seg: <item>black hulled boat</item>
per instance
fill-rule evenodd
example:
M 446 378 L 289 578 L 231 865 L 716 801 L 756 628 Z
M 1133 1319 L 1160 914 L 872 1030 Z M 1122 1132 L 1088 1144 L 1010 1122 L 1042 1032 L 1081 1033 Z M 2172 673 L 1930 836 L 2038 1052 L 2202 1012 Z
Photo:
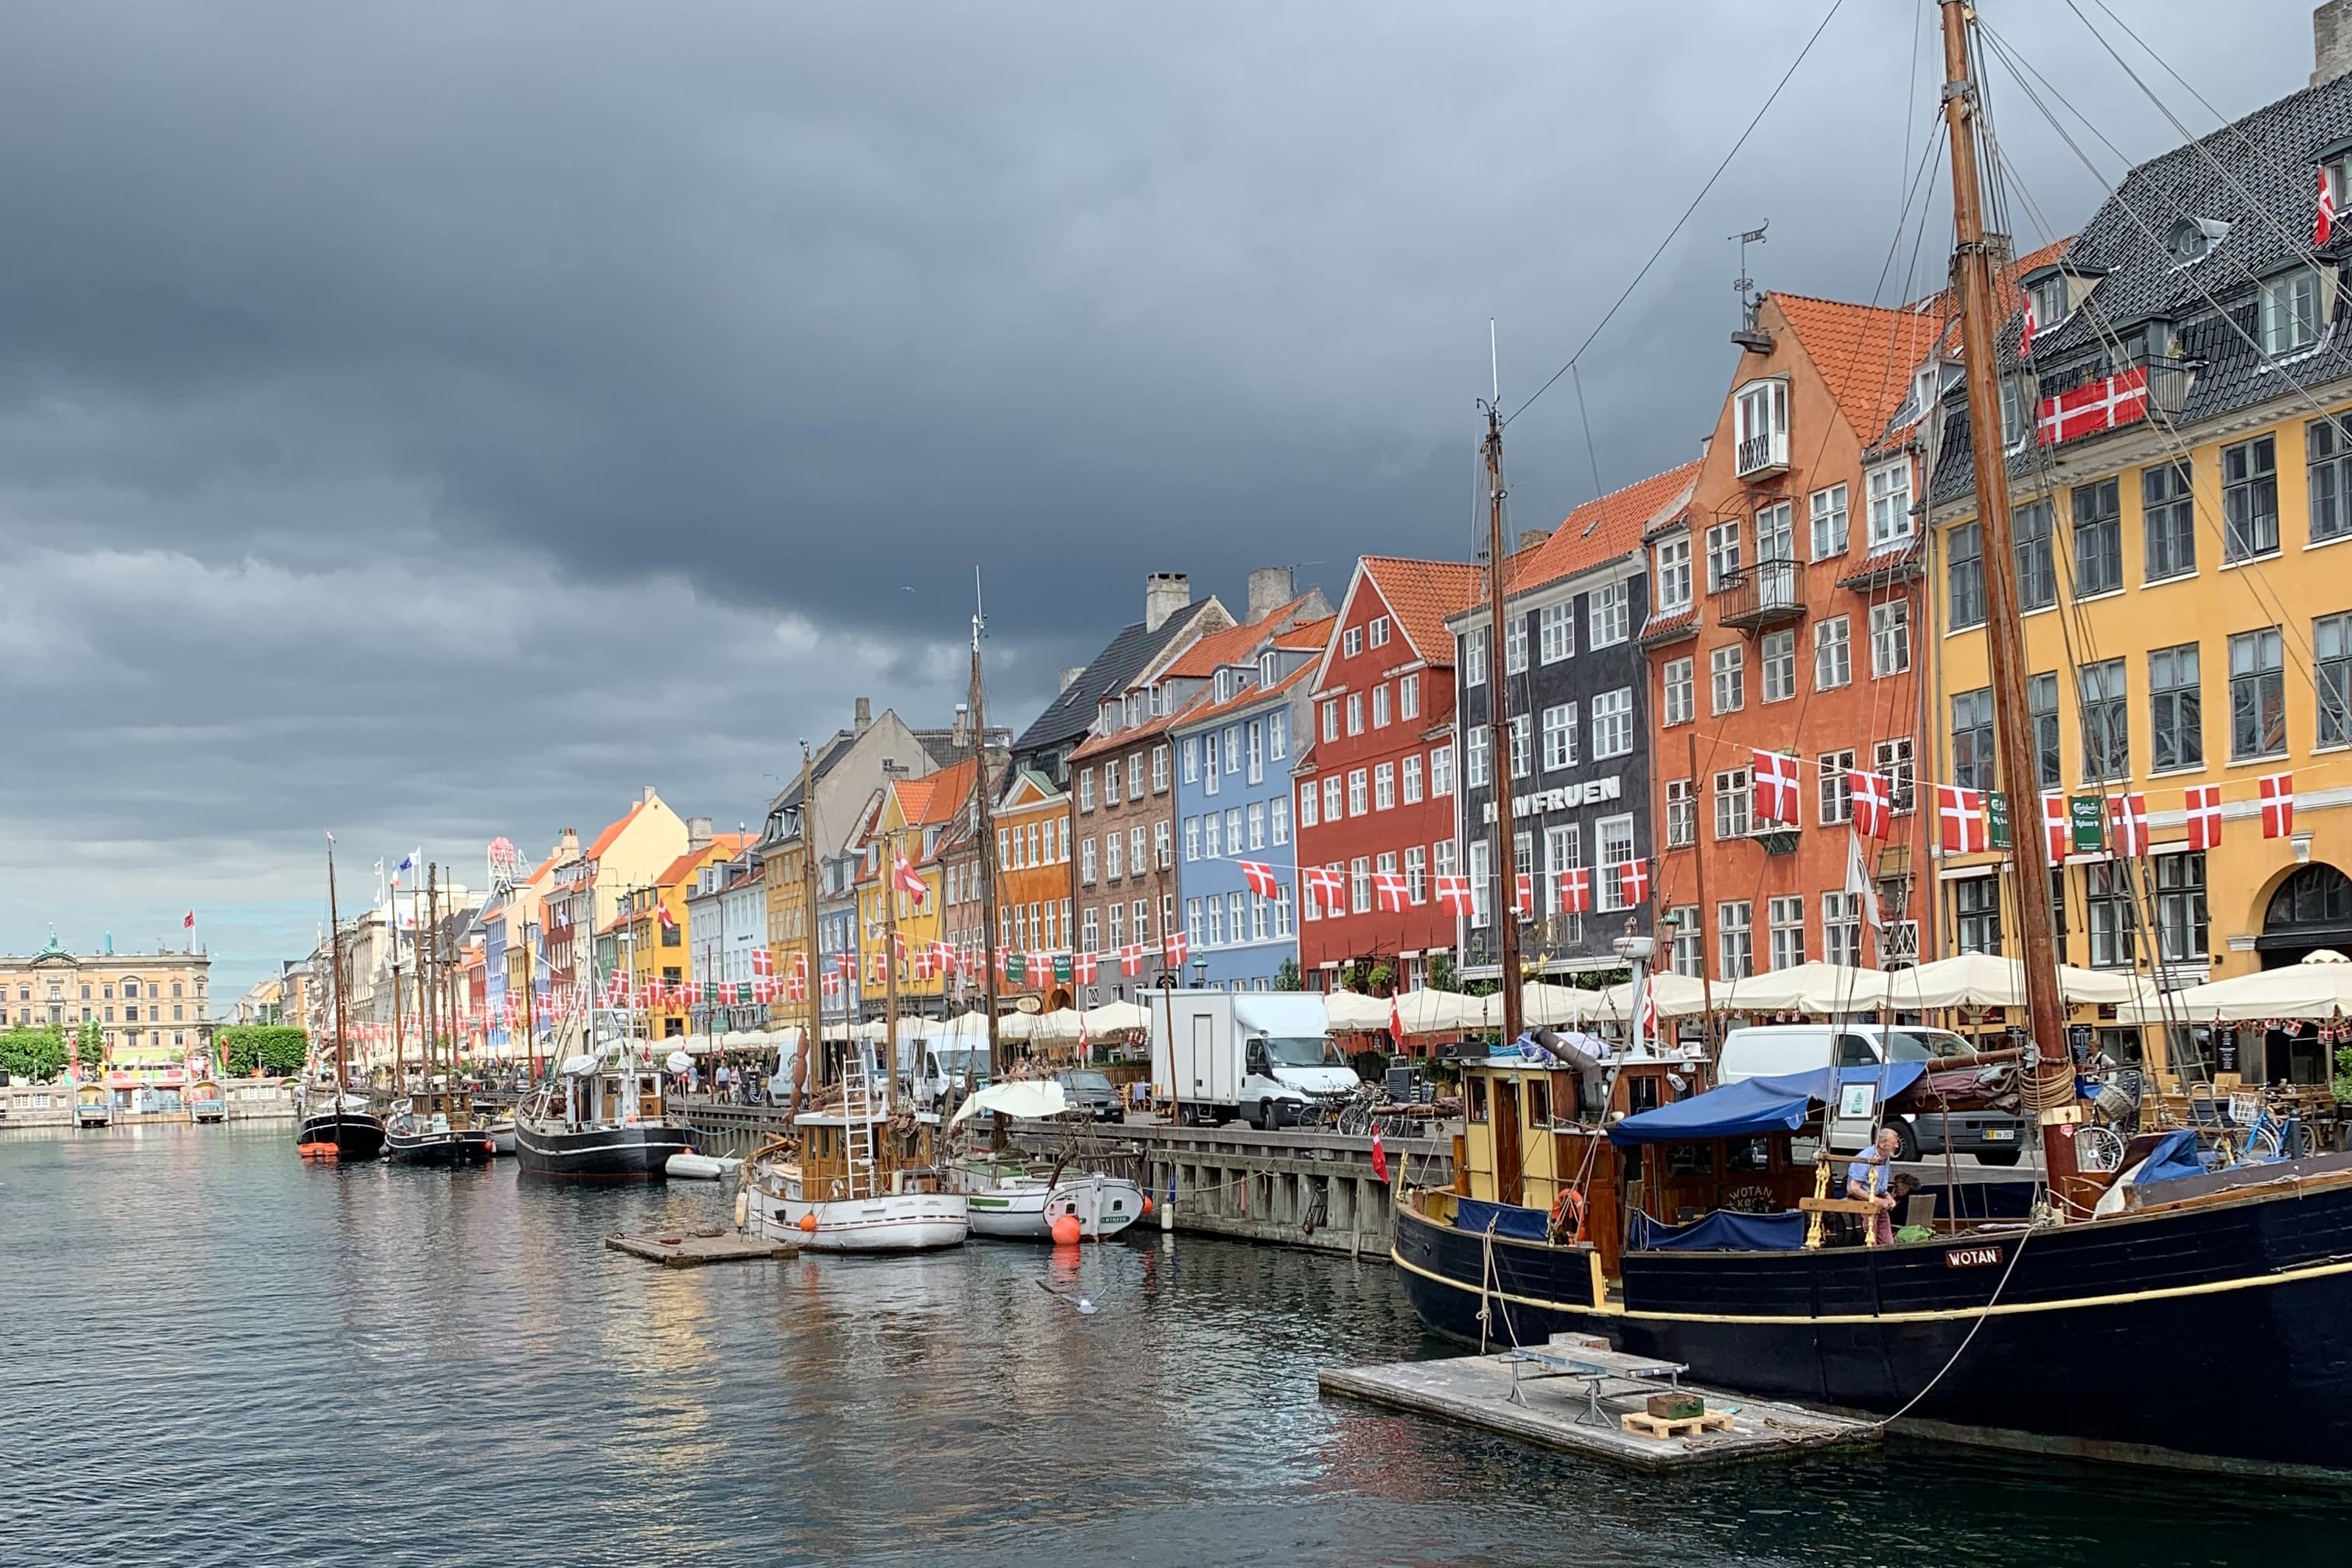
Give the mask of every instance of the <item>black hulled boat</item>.
M 384 1152 L 386 1131 L 384 1121 L 362 1096 L 352 1094 L 335 1095 L 329 1086 L 326 1103 L 314 1107 L 305 1105 L 298 1113 L 296 1139 L 299 1152 L 305 1159 L 336 1161 L 372 1160 Z
M 554 1075 L 518 1106 L 515 1116 L 515 1152 L 520 1171 L 530 1175 L 589 1180 L 665 1180 L 667 1162 L 672 1155 L 695 1150 L 691 1130 L 667 1121 L 659 1070 L 641 1060 L 633 1047 L 607 1045 L 598 1051 L 568 1058 Z

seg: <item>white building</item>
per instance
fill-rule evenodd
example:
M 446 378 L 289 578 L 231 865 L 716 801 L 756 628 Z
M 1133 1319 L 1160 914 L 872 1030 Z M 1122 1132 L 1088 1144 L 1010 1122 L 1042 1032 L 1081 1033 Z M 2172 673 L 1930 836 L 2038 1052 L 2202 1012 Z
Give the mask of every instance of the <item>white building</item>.
M 764 868 L 755 849 L 700 868 L 687 898 L 689 979 L 701 984 L 701 1001 L 694 1010 L 690 1026 L 699 1033 L 761 1027 L 767 1004 L 749 989 L 761 978 L 754 971 L 754 953 L 766 954 L 768 941 Z M 719 987 L 738 988 L 722 994 Z

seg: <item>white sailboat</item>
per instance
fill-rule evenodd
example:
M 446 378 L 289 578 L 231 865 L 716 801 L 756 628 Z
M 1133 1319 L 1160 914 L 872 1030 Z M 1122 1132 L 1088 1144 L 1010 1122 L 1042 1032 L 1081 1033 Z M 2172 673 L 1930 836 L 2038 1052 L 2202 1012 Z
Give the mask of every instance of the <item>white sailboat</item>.
M 744 1165 L 744 1226 L 754 1235 L 793 1242 L 809 1251 L 846 1253 L 929 1250 L 961 1245 L 971 1229 L 966 1195 L 948 1188 L 919 1155 L 923 1133 L 912 1118 L 895 1115 L 886 1089 L 878 1099 L 873 1089 L 887 1077 L 876 1073 L 863 1046 L 853 1046 L 844 1059 L 840 1100 L 794 1116 L 797 1147 L 777 1142 L 757 1152 Z

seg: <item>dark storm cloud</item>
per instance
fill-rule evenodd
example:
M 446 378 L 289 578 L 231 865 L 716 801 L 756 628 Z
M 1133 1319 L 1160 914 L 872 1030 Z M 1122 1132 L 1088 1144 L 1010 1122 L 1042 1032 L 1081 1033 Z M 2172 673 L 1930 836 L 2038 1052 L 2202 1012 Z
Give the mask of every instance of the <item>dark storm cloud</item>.
M 0 17 L 0 616 L 11 724 L 87 767 L 72 791 L 21 775 L 0 790 L 32 886 L 67 886 L 78 845 L 120 845 L 126 866 L 193 838 L 206 876 L 279 857 L 315 817 L 530 843 L 649 782 L 723 819 L 754 810 L 778 754 L 866 689 L 938 719 L 952 698 L 972 563 L 989 567 L 1001 714 L 1019 720 L 1137 606 L 1140 574 L 1172 567 L 1234 600 L 1247 566 L 1287 559 L 1335 591 L 1360 551 L 1465 553 L 1487 317 L 1499 320 L 1507 407 L 1559 366 L 1696 191 L 1820 16 L 1815 5 L 1230 6 L 424 4 L 12 5 Z M 1904 154 L 1932 103 L 1933 7 L 1850 0 L 1779 107 L 1581 367 L 1592 456 L 1566 380 L 1511 428 L 1513 503 L 1520 527 L 1689 455 L 1724 392 L 1736 255 L 1721 236 L 1770 220 L 1754 270 L 1765 286 L 1867 299 L 1894 237 Z M 2231 113 L 2301 83 L 2308 12 L 2294 0 L 2231 13 L 2180 1 L 2131 8 L 2133 24 Z M 2061 6 L 1984 7 L 2123 147 L 2144 156 L 2174 138 Z M 2001 101 L 2011 151 L 2053 223 L 2079 219 L 2097 188 L 2013 96 Z M 1912 266 L 1907 246 L 1882 299 L 1922 293 L 1941 275 L 1939 223 Z M 89 695 L 71 715 L 37 700 L 36 670 Z

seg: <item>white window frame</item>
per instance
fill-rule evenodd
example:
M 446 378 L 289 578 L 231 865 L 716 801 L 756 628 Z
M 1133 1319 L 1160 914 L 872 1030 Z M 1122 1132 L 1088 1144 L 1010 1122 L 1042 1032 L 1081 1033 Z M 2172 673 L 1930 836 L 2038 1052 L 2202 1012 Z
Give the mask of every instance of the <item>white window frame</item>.
M 1850 521 L 1848 486 L 1843 482 L 1812 491 L 1809 499 L 1809 527 L 1811 561 L 1818 562 L 1843 557 L 1850 546 Z
M 1575 620 L 1573 600 L 1543 605 L 1538 612 L 1538 657 L 1541 663 L 1548 665 L 1561 662 L 1573 657 L 1575 652 Z
M 1661 616 L 1688 611 L 1693 605 L 1692 543 L 1687 532 L 1659 540 L 1654 547 L 1656 600 Z
M 1741 645 L 1735 643 L 1717 647 L 1710 652 L 1710 716 L 1739 711 L 1745 708 L 1745 676 L 1744 650 Z
M 1630 638 L 1630 584 L 1625 581 L 1596 587 L 1589 595 L 1587 622 L 1590 647 L 1596 650 L 1622 644 Z
M 1591 757 L 1595 762 L 1630 755 L 1633 749 L 1633 688 L 1622 687 L 1612 691 L 1594 694 L 1591 701 Z
M 1812 627 L 1814 689 L 1818 691 L 1835 689 L 1850 684 L 1853 678 L 1851 649 L 1851 616 L 1837 616 L 1816 622 Z
M 1546 772 L 1573 767 L 1577 763 L 1578 705 L 1572 702 L 1547 706 L 1541 714 L 1542 765 Z
M 1883 679 L 1910 671 L 1912 661 L 1909 597 L 1903 595 L 1873 605 L 1870 608 L 1873 679 Z
M 1866 474 L 1869 522 L 1869 545 L 1873 551 L 1909 538 L 1914 531 L 1911 511 L 1911 463 L 1908 456 L 1872 468 Z
M 1761 703 L 1769 704 L 1791 700 L 1798 695 L 1796 635 L 1792 626 L 1764 633 L 1759 643 L 1759 696 Z
M 1665 661 L 1662 672 L 1661 712 L 1663 726 L 1672 726 L 1691 721 L 1695 717 L 1695 658 L 1686 657 Z

